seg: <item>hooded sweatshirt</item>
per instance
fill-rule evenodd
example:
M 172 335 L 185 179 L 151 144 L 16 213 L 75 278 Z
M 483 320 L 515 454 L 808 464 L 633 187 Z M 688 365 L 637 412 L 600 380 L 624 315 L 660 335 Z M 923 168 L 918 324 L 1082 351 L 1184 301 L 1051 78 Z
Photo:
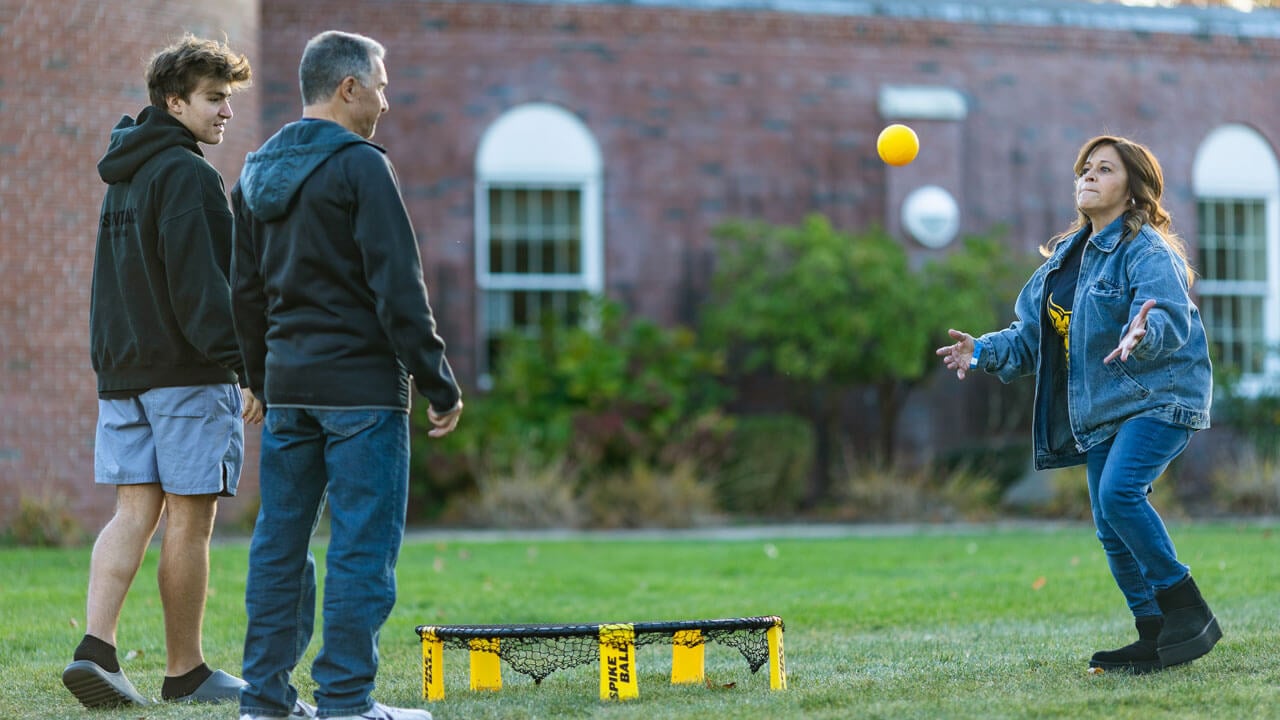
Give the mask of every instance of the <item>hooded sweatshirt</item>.
M 237 227 L 232 272 L 236 328 L 243 349 L 249 385 L 270 406 L 408 408 L 410 377 L 436 411 L 453 409 L 461 398 L 430 308 L 418 247 L 393 168 L 381 148 L 331 120 L 305 119 L 285 125 L 257 151 L 250 153 L 231 196 Z
M 235 383 L 243 367 L 232 323 L 229 271 L 233 224 L 222 179 L 204 157 L 193 134 L 161 108 L 147 107 L 135 119 L 124 116 L 112 131 L 107 152 L 97 165 L 101 178 L 109 185 L 102 204 L 93 270 L 90 313 L 91 358 L 101 397 L 129 396 L 156 387 Z

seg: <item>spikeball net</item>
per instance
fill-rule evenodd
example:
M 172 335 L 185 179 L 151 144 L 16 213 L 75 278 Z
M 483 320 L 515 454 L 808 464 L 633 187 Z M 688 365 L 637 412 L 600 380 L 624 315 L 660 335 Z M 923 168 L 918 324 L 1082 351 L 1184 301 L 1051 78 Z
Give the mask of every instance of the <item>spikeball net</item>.
M 643 645 L 668 644 L 672 646 L 671 683 L 704 683 L 704 648 L 709 641 L 739 650 L 753 673 L 768 663 L 771 690 L 786 689 L 782 619 L 776 615 L 707 620 L 567 625 L 538 624 L 518 625 L 423 625 L 415 628 L 422 641 L 423 675 L 423 698 L 434 701 L 444 699 L 444 648 L 469 651 L 471 690 L 501 690 L 501 666 L 503 660 L 513 671 L 531 677 L 536 685 L 555 671 L 599 662 L 601 699 L 620 700 L 638 697 L 636 649 Z

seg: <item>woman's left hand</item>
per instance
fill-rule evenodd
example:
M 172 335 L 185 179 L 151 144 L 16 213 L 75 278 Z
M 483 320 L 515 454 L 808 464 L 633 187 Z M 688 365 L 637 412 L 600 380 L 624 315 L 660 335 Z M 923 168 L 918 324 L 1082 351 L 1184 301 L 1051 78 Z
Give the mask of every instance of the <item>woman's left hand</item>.
M 1147 332 L 1146 326 L 1148 311 L 1156 305 L 1155 298 L 1145 301 L 1136 317 L 1130 323 L 1128 331 L 1114 350 L 1104 358 L 1104 364 L 1109 363 L 1117 357 L 1126 362 L 1129 356 Z

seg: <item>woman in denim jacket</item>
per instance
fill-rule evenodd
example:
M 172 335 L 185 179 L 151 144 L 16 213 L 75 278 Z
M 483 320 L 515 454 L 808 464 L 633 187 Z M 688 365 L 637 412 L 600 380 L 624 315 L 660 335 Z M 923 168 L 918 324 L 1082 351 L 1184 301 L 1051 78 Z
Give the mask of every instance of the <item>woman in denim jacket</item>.
M 1191 661 L 1209 652 L 1222 634 L 1186 566 L 1179 562 L 1163 521 L 1147 499 L 1152 484 L 1187 445 L 1193 432 L 1208 427 L 1213 382 L 1206 337 L 1198 309 L 1188 295 L 1192 277 L 1183 246 L 1160 202 L 1164 181 L 1159 163 L 1146 147 L 1117 136 L 1098 136 L 1083 144 L 1075 163 L 1077 220 L 1041 250 L 1048 258 L 1031 277 L 1016 300 L 1016 319 L 1008 328 L 976 338 L 954 329 L 948 332 L 955 342 L 936 351 L 962 381 L 968 371 L 980 369 L 1008 382 L 1023 375 L 1036 375 L 1033 440 L 1036 469 L 1086 464 L 1092 515 L 1113 575 L 1134 616 L 1140 640 L 1125 647 L 1092 655 L 1090 671 L 1118 670 L 1140 674 Z

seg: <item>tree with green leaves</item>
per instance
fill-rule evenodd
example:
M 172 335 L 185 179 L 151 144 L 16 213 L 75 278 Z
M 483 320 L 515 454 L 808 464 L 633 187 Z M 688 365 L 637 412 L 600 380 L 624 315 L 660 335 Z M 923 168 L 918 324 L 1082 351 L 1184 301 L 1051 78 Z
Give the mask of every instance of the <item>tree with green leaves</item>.
M 767 373 L 793 386 L 794 411 L 807 417 L 814 427 L 815 470 L 807 501 L 814 504 L 828 495 L 840 407 L 849 389 L 868 386 L 875 390 L 879 414 L 879 451 L 882 462 L 893 462 L 898 416 L 910 391 L 937 367 L 931 351 L 946 340 L 947 327 L 993 325 L 1000 302 L 1008 303 L 1010 282 L 1025 269 L 995 237 L 970 237 L 939 260 L 913 268 L 904 246 L 877 226 L 854 234 L 836 230 L 825 217 L 814 215 L 795 226 L 775 226 L 761 222 L 731 221 L 717 228 L 717 263 L 702 323 L 706 339 L 728 350 L 732 369 L 742 374 Z

